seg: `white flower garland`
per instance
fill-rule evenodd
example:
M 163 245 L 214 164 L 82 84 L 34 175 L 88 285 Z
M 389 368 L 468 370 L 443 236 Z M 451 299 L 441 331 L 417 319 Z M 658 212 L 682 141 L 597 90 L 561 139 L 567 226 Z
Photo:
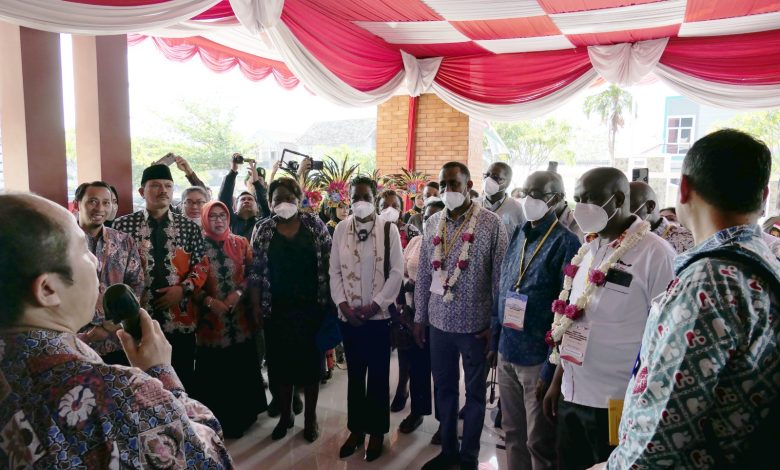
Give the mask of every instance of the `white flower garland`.
M 650 226 L 649 222 L 643 222 L 637 231 L 632 234 L 624 237 L 619 246 L 610 256 L 601 263 L 597 270 L 604 275 L 621 259 L 623 255 L 638 244 L 650 232 Z M 574 323 L 573 319 L 556 310 L 551 328 L 551 336 L 556 345 L 553 348 L 549 359 L 552 364 L 558 364 L 560 360 L 559 346 L 565 333 Z M 573 305 L 583 313 L 589 303 L 594 292 L 601 284 L 589 282 L 586 288 Z M 564 278 L 563 288 L 557 299 L 563 302 L 568 302 L 573 284 L 574 277 L 566 274 Z M 589 249 L 589 244 L 584 244 L 572 259 L 570 264 L 574 266 L 579 267 Z M 586 275 L 591 277 L 591 272 Z
M 444 269 L 444 260 L 442 256 L 442 246 L 446 241 L 446 214 L 442 214 L 439 221 L 434 239 L 438 238 L 438 243 L 434 241 L 435 247 L 433 257 L 434 263 L 439 262 L 439 267 L 434 266 L 434 276 L 438 270 L 445 293 L 443 300 L 446 304 L 453 300 L 452 288 L 459 278 L 462 271 L 461 265 L 464 265 L 463 270 L 468 267 L 469 254 L 470 248 L 475 238 L 474 230 L 476 225 L 481 208 L 478 204 L 472 202 L 472 213 L 467 227 L 461 236 L 463 240 L 458 260 L 455 264 L 455 270 L 450 274 Z

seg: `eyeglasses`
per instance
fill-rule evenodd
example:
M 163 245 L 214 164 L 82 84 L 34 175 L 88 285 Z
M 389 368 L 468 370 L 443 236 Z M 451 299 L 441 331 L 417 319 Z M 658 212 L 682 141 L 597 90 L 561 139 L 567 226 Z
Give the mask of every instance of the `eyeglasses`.
M 491 178 L 500 184 L 506 181 L 506 178 L 500 177 L 499 175 L 495 175 L 490 173 L 484 173 L 482 178 L 488 179 L 486 178 Z
M 226 221 L 228 217 L 228 215 L 224 213 L 216 215 L 209 215 L 208 218 L 211 221 Z
M 184 204 L 188 206 L 193 206 L 200 207 L 205 205 L 206 203 L 206 201 L 196 201 L 186 200 L 185 199 Z
M 536 190 L 532 190 L 528 191 L 521 189 L 518 193 L 520 198 L 524 198 L 529 196 L 535 199 L 543 200 L 546 196 L 551 195 L 558 194 L 554 192 L 544 192 Z

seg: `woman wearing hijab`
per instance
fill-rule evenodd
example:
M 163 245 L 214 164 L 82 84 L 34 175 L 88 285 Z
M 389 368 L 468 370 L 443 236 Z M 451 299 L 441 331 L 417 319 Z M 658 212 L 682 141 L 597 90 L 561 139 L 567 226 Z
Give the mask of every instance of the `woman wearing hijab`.
M 269 194 L 273 216 L 261 222 L 255 229 L 252 239 L 254 258 L 251 276 L 253 301 L 264 320 L 267 362 L 281 410 L 280 419 L 272 434 L 274 441 L 285 437 L 294 420 L 291 410 L 294 386 L 303 387 L 305 406 L 304 438 L 313 443 L 319 436 L 316 411 L 323 354 L 316 341 L 317 334 L 329 314 L 335 319 L 335 310 L 330 297 L 328 272 L 331 247 L 331 238 L 324 224 L 317 214 L 299 211 L 303 193 L 297 182 L 290 178 L 280 178 L 270 183 Z
M 194 296 L 198 309 L 198 319 L 196 331 L 197 357 L 195 370 L 197 398 L 212 410 L 222 425 L 225 438 L 239 438 L 256 420 L 257 414 L 265 410 L 267 406 L 254 337 L 258 329 L 258 320 L 252 314 L 244 293 L 247 287 L 246 271 L 252 260 L 252 253 L 248 242 L 245 238 L 232 234 L 230 230 L 230 212 L 222 202 L 215 201 L 205 204 L 202 213 L 202 223 L 206 252 L 209 262 L 209 270 L 205 286 Z

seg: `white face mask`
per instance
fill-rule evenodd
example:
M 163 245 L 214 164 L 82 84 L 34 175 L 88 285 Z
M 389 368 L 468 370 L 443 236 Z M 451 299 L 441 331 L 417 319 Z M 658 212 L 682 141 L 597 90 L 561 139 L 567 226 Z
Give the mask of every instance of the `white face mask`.
M 463 205 L 465 201 L 465 195 L 461 193 L 451 191 L 447 191 L 442 194 L 442 200 L 448 210 L 452 211 Z
M 546 216 L 550 209 L 545 201 L 528 196 L 520 200 L 526 219 L 531 222 L 534 222 L 539 220 Z
M 368 217 L 375 212 L 373 204 L 365 201 L 360 201 L 353 204 L 352 209 L 355 216 L 360 219 L 364 219 Z
M 500 187 L 499 183 L 495 181 L 492 177 L 489 177 L 484 180 L 484 193 L 489 196 L 492 196 L 496 194 L 500 191 Z
M 274 213 L 283 219 L 289 219 L 293 217 L 298 211 L 298 206 L 295 204 L 284 202 L 275 205 L 273 209 Z
M 397 222 L 400 216 L 400 212 L 396 209 L 392 207 L 387 207 L 380 213 L 380 217 L 384 220 L 390 222 Z
M 603 205 L 599 206 L 594 204 L 582 203 L 577 203 L 573 215 L 576 222 L 580 228 L 585 233 L 597 233 L 603 230 L 611 219 L 617 212 L 617 208 L 610 217 L 602 207 L 609 203 L 614 197 L 614 193 Z

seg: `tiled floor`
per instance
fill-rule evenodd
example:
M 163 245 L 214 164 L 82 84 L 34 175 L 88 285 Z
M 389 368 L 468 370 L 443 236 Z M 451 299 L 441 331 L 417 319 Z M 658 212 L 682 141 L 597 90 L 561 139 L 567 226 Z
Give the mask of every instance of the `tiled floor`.
M 438 454 L 440 447 L 429 445 L 430 439 L 439 424 L 432 416 L 426 417 L 423 425 L 410 435 L 398 433 L 397 428 L 402 419 L 409 413 L 409 401 L 405 410 L 398 413 L 391 413 L 391 431 L 385 438 L 384 452 L 380 459 L 370 463 L 363 461 L 363 452 L 358 452 L 343 460 L 338 457 L 339 448 L 348 435 L 346 428 L 347 416 L 346 411 L 347 377 L 346 371 L 335 370 L 333 379 L 321 388 L 317 412 L 321 435 L 312 445 L 303 439 L 303 415 L 297 415 L 295 425 L 285 439 L 273 441 L 270 435 L 279 418 L 271 418 L 264 414 L 260 415 L 258 421 L 241 439 L 228 441 L 228 448 L 237 468 L 242 470 L 257 469 L 322 469 L 333 470 L 356 469 L 399 469 L 408 470 L 419 469 L 424 463 Z M 480 470 L 491 470 L 506 467 L 502 436 L 491 426 L 489 409 L 483 430 L 480 457 Z M 391 362 L 391 397 L 395 389 L 397 374 L 397 360 L 394 353 Z

